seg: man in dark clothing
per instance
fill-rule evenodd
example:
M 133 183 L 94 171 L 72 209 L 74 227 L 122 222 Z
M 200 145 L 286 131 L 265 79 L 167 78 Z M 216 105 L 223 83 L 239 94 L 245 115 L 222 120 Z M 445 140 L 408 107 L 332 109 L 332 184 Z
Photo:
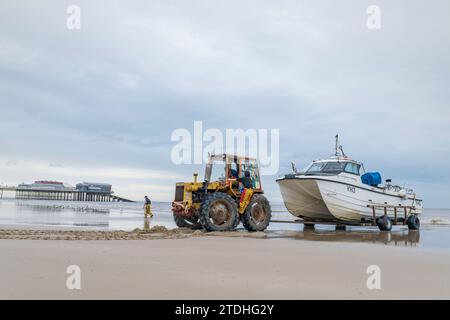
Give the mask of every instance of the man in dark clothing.
M 239 212 L 242 214 L 245 210 L 251 199 L 253 194 L 253 186 L 252 181 L 250 177 L 250 172 L 245 170 L 244 177 L 238 178 L 237 181 L 243 184 L 244 188 L 243 192 L 241 193 L 241 197 L 239 205 Z
M 250 176 L 250 172 L 245 170 L 244 177 L 238 178 L 237 181 L 243 184 L 244 188 L 248 189 L 252 189 L 253 187 L 252 182 Z

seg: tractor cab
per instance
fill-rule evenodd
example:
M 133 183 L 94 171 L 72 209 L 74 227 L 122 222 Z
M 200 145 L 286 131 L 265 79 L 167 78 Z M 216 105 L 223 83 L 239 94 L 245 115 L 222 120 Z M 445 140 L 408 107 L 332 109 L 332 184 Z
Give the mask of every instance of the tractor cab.
M 205 173 L 204 180 L 206 183 L 215 181 L 220 183 L 223 188 L 228 186 L 238 193 L 242 186 L 237 181 L 238 178 L 244 177 L 245 171 L 249 171 L 253 187 L 254 193 L 263 193 L 259 171 L 258 163 L 255 158 L 242 157 L 226 154 L 220 154 L 218 155 L 211 155 L 205 169 Z

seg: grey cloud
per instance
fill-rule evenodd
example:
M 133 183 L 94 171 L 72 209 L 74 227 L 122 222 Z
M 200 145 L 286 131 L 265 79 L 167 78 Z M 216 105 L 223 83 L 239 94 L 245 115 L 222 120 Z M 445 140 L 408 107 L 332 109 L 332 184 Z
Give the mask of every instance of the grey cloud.
M 382 30 L 373 32 L 365 28 L 367 3 L 359 1 L 252 1 L 207 2 L 201 1 L 76 1 L 82 11 L 82 29 L 71 32 L 65 28 L 66 11 L 69 1 L 44 1 L 34 4 L 24 1 L 3 1 L 1 5 L 0 54 L 0 135 L 9 139 L 0 145 L 7 157 L 43 159 L 46 163 L 83 164 L 95 166 L 114 165 L 175 171 L 183 178 L 202 168 L 173 166 L 170 161 L 170 133 L 177 128 L 192 129 L 194 120 L 203 120 L 205 128 L 280 128 L 280 172 L 290 170 L 291 160 L 302 166 L 312 159 L 331 154 L 334 133 L 340 132 L 348 154 L 395 179 L 410 184 L 424 181 L 418 188 L 432 207 L 442 203 L 435 190 L 448 190 L 450 146 L 447 142 L 450 136 L 450 93 L 447 88 L 450 78 L 450 25 L 447 15 L 450 8 L 448 1 L 435 1 L 432 5 L 418 1 L 377 1 L 382 10 Z M 264 182 L 273 198 L 280 197 L 272 176 Z
M 50 163 L 48 166 L 52 168 L 63 168 L 64 166 L 62 164 L 56 163 Z

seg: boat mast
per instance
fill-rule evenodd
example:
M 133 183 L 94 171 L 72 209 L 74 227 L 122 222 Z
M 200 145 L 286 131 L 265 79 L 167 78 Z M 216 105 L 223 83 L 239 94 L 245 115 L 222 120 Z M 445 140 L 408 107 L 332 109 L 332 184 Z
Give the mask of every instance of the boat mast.
M 337 133 L 335 136 L 335 157 L 338 158 L 342 157 L 346 158 L 346 156 L 343 149 L 343 146 L 339 144 L 339 137 Z
M 339 155 L 339 145 L 338 138 L 338 134 L 336 134 L 335 137 L 335 156 L 338 157 Z

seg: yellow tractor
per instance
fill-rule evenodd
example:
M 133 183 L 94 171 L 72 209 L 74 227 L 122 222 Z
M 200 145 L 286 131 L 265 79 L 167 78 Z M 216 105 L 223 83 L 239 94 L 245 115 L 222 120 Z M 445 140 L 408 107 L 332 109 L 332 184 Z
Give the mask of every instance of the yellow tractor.
M 234 230 L 241 221 L 248 231 L 262 231 L 266 229 L 271 219 L 271 208 L 269 202 L 263 194 L 257 159 L 226 154 L 218 155 L 210 155 L 205 170 L 204 181 L 198 181 L 198 175 L 194 173 L 193 182 L 176 182 L 175 199 L 172 204 L 172 209 L 175 222 L 178 227 L 186 227 L 194 229 L 202 228 L 208 231 L 227 231 Z M 250 178 L 251 184 L 251 190 L 241 202 L 241 197 L 244 191 L 242 179 L 245 175 Z

